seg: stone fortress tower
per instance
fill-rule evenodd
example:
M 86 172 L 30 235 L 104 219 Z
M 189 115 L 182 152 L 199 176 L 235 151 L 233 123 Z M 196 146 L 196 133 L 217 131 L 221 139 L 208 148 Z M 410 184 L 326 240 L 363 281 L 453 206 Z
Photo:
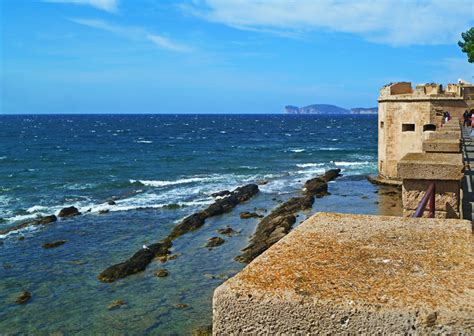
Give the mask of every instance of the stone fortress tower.
M 429 137 L 431 133 L 441 126 L 443 113 L 447 110 L 453 118 L 461 118 L 465 110 L 474 109 L 474 85 L 466 84 L 448 84 L 445 90 L 442 85 L 433 83 L 416 85 L 414 91 L 410 82 L 389 83 L 381 89 L 378 101 L 378 167 L 379 179 L 386 182 L 399 180 L 397 165 L 398 161 L 407 153 L 422 152 L 422 141 Z

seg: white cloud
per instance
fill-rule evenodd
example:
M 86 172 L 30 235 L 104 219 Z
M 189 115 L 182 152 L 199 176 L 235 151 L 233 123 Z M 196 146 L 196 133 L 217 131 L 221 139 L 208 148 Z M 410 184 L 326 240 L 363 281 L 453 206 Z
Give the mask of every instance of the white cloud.
M 110 32 L 130 39 L 143 40 L 147 40 L 164 49 L 176 52 L 190 52 L 194 49 L 186 45 L 175 42 L 164 36 L 152 33 L 140 27 L 123 26 L 111 24 L 105 21 L 93 19 L 71 18 L 70 20 L 74 22 L 85 26 Z
M 154 34 L 147 34 L 146 38 L 162 48 L 174 51 L 181 52 L 189 52 L 192 50 L 189 47 L 181 44 L 176 43 L 163 36 L 158 35 Z
M 118 10 L 118 0 L 44 0 L 44 2 L 57 3 L 66 3 L 84 5 L 88 5 L 96 8 L 102 10 L 112 13 L 116 13 Z
M 458 40 L 461 32 L 467 30 L 474 20 L 474 3 L 470 0 L 356 0 L 262 0 L 258 1 L 250 0 L 197 0 L 191 5 L 181 5 L 186 12 L 210 21 L 224 24 L 239 29 L 259 30 L 265 32 L 276 32 L 280 34 L 298 33 L 302 34 L 313 31 L 331 31 L 357 34 L 372 42 L 388 44 L 393 46 L 450 44 Z

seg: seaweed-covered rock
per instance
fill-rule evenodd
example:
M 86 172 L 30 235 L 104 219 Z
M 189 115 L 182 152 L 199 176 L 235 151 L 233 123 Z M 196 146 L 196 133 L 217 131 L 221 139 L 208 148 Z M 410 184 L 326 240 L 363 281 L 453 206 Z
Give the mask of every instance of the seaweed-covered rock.
M 160 269 L 154 272 L 155 276 L 160 277 L 165 277 L 169 275 L 169 271 L 165 269 Z
M 146 248 L 142 248 L 129 259 L 123 262 L 111 266 L 98 275 L 98 279 L 103 282 L 112 282 L 120 278 L 143 271 L 150 262 L 156 257 L 170 254 L 169 248 L 170 249 L 172 245 L 171 240 L 163 240 L 163 241 L 150 245 Z
M 193 329 L 192 336 L 212 336 L 212 325 L 207 325 L 203 326 L 200 326 L 194 330 Z
M 121 307 L 121 306 L 126 304 L 124 300 L 118 299 L 113 301 L 107 306 L 108 311 L 109 310 L 113 310 Z
M 259 213 L 251 212 L 242 212 L 240 213 L 240 217 L 241 219 L 258 218 L 263 218 L 263 216 L 258 214 Z
M 68 241 L 64 240 L 60 240 L 58 241 L 47 243 L 45 243 L 41 246 L 45 249 L 48 249 L 57 247 L 62 245 L 66 243 Z
M 211 237 L 213 238 L 209 238 L 205 246 L 206 247 L 210 248 L 219 246 L 226 242 L 225 241 L 225 240 L 219 237 Z
M 36 221 L 36 225 L 44 225 L 57 221 L 57 217 L 54 215 L 50 215 L 42 217 L 37 220 Z
M 17 298 L 15 301 L 18 304 L 24 304 L 28 302 L 31 298 L 32 296 L 30 292 L 28 291 L 23 291 Z
M 225 227 L 227 228 L 223 228 L 216 230 L 217 233 L 228 236 L 230 236 L 229 237 L 237 234 L 240 233 L 234 230 L 230 227 Z
M 72 206 L 64 208 L 59 212 L 58 217 L 64 218 L 76 216 L 81 214 L 76 207 Z

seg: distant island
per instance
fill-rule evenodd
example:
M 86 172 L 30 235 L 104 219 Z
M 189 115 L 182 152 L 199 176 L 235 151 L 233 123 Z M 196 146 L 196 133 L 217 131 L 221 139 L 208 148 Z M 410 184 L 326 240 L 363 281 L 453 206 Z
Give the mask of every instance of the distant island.
M 378 113 L 378 107 L 373 107 L 369 108 L 359 107 L 348 109 L 343 108 L 335 105 L 325 104 L 314 104 L 303 107 L 299 107 L 290 105 L 285 106 L 284 112 L 287 114 L 332 114 L 336 115 L 341 114 L 364 115 L 373 115 Z

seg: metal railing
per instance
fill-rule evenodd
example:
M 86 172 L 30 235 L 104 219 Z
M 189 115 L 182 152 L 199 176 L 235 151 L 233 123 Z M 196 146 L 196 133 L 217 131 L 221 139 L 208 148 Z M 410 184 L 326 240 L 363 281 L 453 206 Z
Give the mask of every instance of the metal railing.
M 435 214 L 435 183 L 431 182 L 427 189 L 425 194 L 421 201 L 420 202 L 415 212 L 412 216 L 414 218 L 422 217 L 426 207 L 429 201 L 429 213 L 428 218 L 434 218 Z

